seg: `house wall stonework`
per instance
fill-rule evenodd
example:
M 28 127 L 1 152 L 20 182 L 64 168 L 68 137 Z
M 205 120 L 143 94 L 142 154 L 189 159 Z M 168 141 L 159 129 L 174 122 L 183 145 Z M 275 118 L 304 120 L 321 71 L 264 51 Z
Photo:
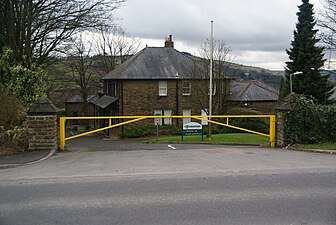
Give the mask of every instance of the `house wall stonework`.
M 120 115 L 154 115 L 154 110 L 171 110 L 172 115 L 183 115 L 183 110 L 190 109 L 193 115 L 200 115 L 202 109 L 192 104 L 190 100 L 190 96 L 183 95 L 182 82 L 177 80 L 167 80 L 167 96 L 159 96 L 159 80 L 127 80 L 122 82 L 122 90 L 121 94 L 119 107 Z M 182 118 L 179 123 L 177 120 L 172 120 L 172 124 L 182 124 Z M 145 124 L 153 124 L 153 120 L 148 120 L 141 123 Z
M 83 107 L 83 103 L 81 102 L 75 103 L 66 103 L 66 116 L 69 117 L 76 116 L 80 117 L 84 116 Z M 94 127 L 94 121 L 92 120 L 68 120 L 74 125 L 78 125 Z M 93 103 L 88 103 L 87 112 L 87 116 L 95 116 L 94 107 Z
M 123 81 L 122 104 L 123 109 L 122 110 L 123 115 L 153 115 L 155 110 L 172 110 L 172 115 L 182 115 L 183 109 L 191 109 L 193 114 L 200 114 L 201 109 L 198 107 L 191 104 L 189 96 L 183 96 L 182 90 L 181 83 L 174 80 L 167 80 L 167 96 L 159 96 L 158 86 L 160 81 L 151 80 L 147 80 L 141 81 L 137 80 L 135 81 Z
M 83 103 L 81 102 L 77 102 L 79 103 L 66 103 L 66 116 L 74 116 L 74 114 L 77 114 L 77 116 L 84 116 L 83 113 Z M 88 103 L 88 116 L 94 116 L 94 105 L 92 103 Z

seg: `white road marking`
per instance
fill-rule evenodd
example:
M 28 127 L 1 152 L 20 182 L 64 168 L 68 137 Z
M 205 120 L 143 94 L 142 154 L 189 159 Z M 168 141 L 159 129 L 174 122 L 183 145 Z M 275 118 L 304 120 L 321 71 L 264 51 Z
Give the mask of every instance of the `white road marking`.
M 174 146 L 170 145 L 168 145 L 168 147 L 173 149 L 174 151 L 176 148 Z

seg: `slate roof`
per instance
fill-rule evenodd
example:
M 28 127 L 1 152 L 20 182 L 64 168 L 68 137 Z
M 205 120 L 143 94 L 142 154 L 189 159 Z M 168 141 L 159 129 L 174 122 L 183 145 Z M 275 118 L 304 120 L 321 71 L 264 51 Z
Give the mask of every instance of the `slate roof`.
M 42 95 L 31 107 L 28 111 L 27 110 L 28 115 L 52 115 L 56 114 L 59 110 L 47 97 L 43 96 Z
M 230 93 L 229 100 L 236 101 L 277 101 L 278 99 L 278 91 L 275 89 L 259 81 L 254 80 L 250 81 L 241 81 L 233 80 L 235 81 L 231 81 L 230 88 Z
M 142 50 L 130 58 L 125 62 L 114 70 L 109 73 L 102 78 L 102 80 L 117 79 L 192 79 L 193 77 L 191 72 L 195 67 L 195 63 L 198 59 L 188 54 L 179 52 L 173 48 L 167 47 L 147 47 Z M 198 68 L 201 69 L 201 68 L 198 64 Z
M 66 101 L 66 103 L 82 103 L 83 101 L 82 97 L 79 95 L 75 95 L 73 96 Z M 95 101 L 99 98 L 97 95 L 90 95 L 87 97 L 87 101 L 90 103 L 93 103 Z
M 104 109 L 110 105 L 114 102 L 118 100 L 118 98 L 106 95 L 103 96 L 94 102 L 93 104 L 99 107 Z

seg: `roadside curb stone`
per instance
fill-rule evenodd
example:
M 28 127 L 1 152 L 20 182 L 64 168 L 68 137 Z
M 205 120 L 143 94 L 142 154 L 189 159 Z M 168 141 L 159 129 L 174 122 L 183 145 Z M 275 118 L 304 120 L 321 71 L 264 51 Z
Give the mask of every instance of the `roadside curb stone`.
M 315 153 L 328 154 L 336 155 L 336 150 L 331 150 L 315 149 L 310 149 L 294 148 L 289 148 L 284 150 L 298 151 L 309 152 Z
M 44 154 L 38 157 L 31 160 L 29 159 L 21 159 L 25 157 L 29 158 L 29 156 L 23 156 L 18 155 L 18 160 L 16 161 L 23 161 L 21 162 L 16 162 L 14 163 L 12 162 L 16 160 L 9 160 L 12 161 L 8 163 L 4 163 L 0 164 L 0 169 L 4 169 L 9 168 L 26 165 L 30 165 L 33 164 L 46 160 L 50 158 L 54 155 L 55 155 L 57 151 L 55 148 L 54 150 L 50 150 L 47 155 Z

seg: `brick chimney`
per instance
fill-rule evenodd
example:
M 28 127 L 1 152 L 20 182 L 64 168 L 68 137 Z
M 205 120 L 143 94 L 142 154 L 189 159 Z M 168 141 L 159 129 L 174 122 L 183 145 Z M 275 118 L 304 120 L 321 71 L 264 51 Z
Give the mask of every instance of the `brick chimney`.
M 169 37 L 166 37 L 165 40 L 165 47 L 169 47 L 174 48 L 174 42 L 172 40 L 172 35 L 169 35 Z

